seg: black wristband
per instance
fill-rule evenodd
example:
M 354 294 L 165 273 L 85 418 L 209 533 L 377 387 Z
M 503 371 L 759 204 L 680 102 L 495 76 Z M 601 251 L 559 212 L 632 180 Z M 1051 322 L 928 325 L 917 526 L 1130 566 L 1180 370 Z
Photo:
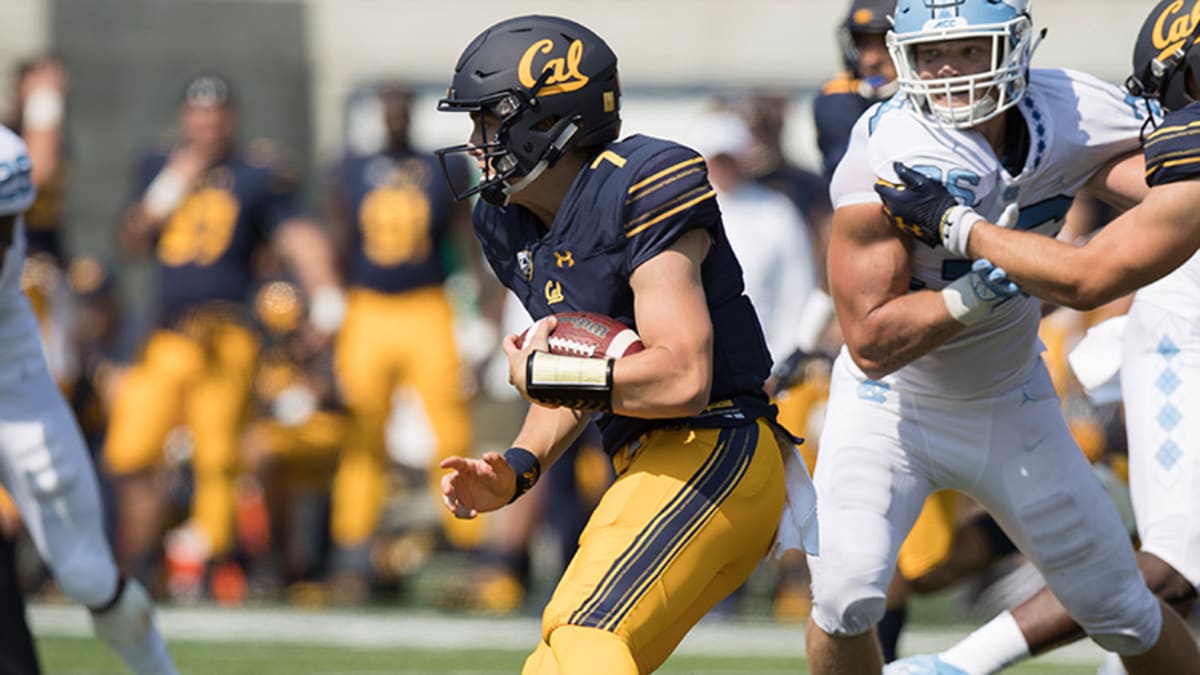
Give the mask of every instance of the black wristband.
M 532 351 L 526 360 L 526 392 L 531 400 L 548 405 L 561 406 L 579 410 L 607 412 L 611 410 L 612 404 L 613 368 L 614 359 L 591 358 L 561 355 L 542 351 Z
M 535 485 L 541 474 L 541 467 L 538 458 L 526 449 L 513 447 L 504 452 L 504 458 L 516 474 L 516 487 L 514 495 L 510 500 L 510 504 Z

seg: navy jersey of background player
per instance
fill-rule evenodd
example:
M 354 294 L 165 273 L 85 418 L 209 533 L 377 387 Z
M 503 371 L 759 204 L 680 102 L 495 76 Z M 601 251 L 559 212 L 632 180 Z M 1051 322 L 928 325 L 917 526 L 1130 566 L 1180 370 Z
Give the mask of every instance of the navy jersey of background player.
M 630 275 L 640 265 L 669 248 L 684 232 L 701 228 L 709 233 L 713 243 L 701 267 L 701 278 L 714 330 L 712 385 L 709 410 L 689 422 L 697 426 L 719 427 L 744 424 L 759 416 L 774 417 L 761 386 L 772 365 L 762 332 L 750 300 L 743 294 L 742 270 L 725 236 L 719 211 L 702 157 L 679 144 L 643 136 L 636 136 L 606 145 L 575 179 L 548 232 L 531 212 L 520 206 L 494 207 L 480 201 L 474 211 L 475 230 L 487 259 L 501 281 L 518 296 L 534 319 L 566 311 L 591 311 L 611 316 L 636 329 Z M 605 415 L 597 422 L 604 433 L 604 446 L 610 453 L 643 433 L 670 422 Z
M 196 186 L 167 219 L 156 244 L 162 319 L 169 323 L 181 317 L 187 310 L 212 301 L 229 301 L 240 304 L 247 300 L 251 289 L 253 256 L 257 247 L 268 241 L 276 226 L 300 214 L 294 195 L 294 179 L 280 167 L 277 156 L 264 147 L 244 155 L 235 152 L 203 174 Z M 135 195 L 141 195 L 167 162 L 167 153 L 153 151 L 140 164 Z
M 1200 112 L 1200 101 L 1176 111 L 1169 112 L 1155 130 L 1145 139 L 1144 150 L 1147 185 L 1154 186 L 1192 179 L 1200 176 Z
M 841 77 L 825 84 L 821 93 L 813 102 L 813 112 L 819 149 L 822 155 L 822 167 L 824 176 L 827 181 L 832 177 L 834 170 L 847 150 L 852 129 L 855 123 L 865 110 L 880 100 L 863 96 L 859 90 L 859 81 L 848 77 Z
M 442 284 L 446 276 L 446 245 L 453 200 L 434 157 L 410 152 L 383 152 L 364 156 L 349 156 L 341 162 L 338 176 L 340 192 L 344 198 L 345 222 L 352 223 L 345 270 L 347 284 L 387 293 L 395 293 L 425 286 Z M 467 167 L 455 165 L 455 169 L 465 172 Z

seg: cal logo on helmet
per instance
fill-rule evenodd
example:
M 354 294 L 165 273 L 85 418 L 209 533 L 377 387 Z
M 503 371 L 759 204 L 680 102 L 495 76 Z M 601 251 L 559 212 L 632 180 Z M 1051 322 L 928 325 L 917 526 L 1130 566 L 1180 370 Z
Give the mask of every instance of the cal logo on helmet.
M 1197 25 L 1200 25 L 1200 3 L 1194 2 L 1188 3 L 1181 0 L 1176 0 L 1163 6 L 1154 21 L 1151 37 L 1154 46 L 1158 51 L 1158 58 L 1165 61 L 1168 57 L 1181 48 L 1188 48 L 1195 42 Z
M 547 55 L 553 53 L 555 44 L 551 38 L 536 41 L 524 52 L 518 67 L 518 79 L 525 87 L 533 88 L 541 75 L 547 71 L 552 71 L 542 88 L 538 91 L 538 95 L 545 96 L 575 91 L 587 85 L 589 78 L 579 71 L 579 66 L 583 59 L 584 45 L 582 41 L 577 39 L 572 41 L 567 48 L 565 56 L 559 56 L 545 60 L 535 73 L 536 64 L 539 60 L 539 55 Z

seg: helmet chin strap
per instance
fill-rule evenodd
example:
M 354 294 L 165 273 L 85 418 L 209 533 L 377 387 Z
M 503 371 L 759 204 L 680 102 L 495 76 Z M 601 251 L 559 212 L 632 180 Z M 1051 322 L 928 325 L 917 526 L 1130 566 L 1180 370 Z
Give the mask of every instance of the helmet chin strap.
M 578 124 L 572 120 L 563 130 L 551 145 L 541 160 L 524 176 L 514 183 L 507 185 L 498 185 L 491 189 L 482 191 L 481 195 L 487 203 L 499 206 L 506 206 L 512 196 L 525 188 L 535 180 L 561 157 L 565 148 L 571 141 L 579 130 Z M 499 200 L 494 202 L 489 196 Z

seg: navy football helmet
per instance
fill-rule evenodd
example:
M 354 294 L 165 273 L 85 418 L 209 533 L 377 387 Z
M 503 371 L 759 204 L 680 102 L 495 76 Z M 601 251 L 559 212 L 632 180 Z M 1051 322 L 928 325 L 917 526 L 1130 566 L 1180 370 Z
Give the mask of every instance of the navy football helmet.
M 855 34 L 863 33 L 884 35 L 892 28 L 891 16 L 895 12 L 896 0 L 852 0 L 848 13 L 838 30 L 838 39 L 844 67 L 857 78 L 863 75 L 859 72 L 859 52 L 854 39 Z
M 558 17 L 531 15 L 505 20 L 487 29 L 467 46 L 456 66 L 451 85 L 438 107 L 440 111 L 490 113 L 498 120 L 493 137 L 436 151 L 452 191 L 458 199 L 478 193 L 489 203 L 501 205 L 557 161 L 570 148 L 602 145 L 619 137 L 619 86 L 616 55 L 598 35 L 578 23 Z M 462 153 L 482 155 L 486 169 L 478 185 L 456 186 L 446 156 Z
M 1195 47 L 1200 34 L 1200 21 L 1195 20 L 1200 9 L 1196 0 L 1162 0 L 1151 10 L 1138 35 L 1133 54 L 1133 73 L 1126 81 L 1126 88 L 1132 95 L 1157 100 L 1166 110 L 1177 110 L 1185 107 L 1196 100 L 1188 87 L 1189 77 L 1200 78 L 1200 50 Z

